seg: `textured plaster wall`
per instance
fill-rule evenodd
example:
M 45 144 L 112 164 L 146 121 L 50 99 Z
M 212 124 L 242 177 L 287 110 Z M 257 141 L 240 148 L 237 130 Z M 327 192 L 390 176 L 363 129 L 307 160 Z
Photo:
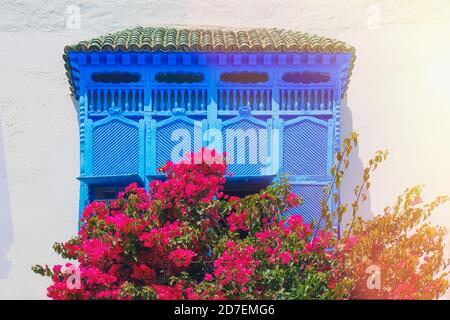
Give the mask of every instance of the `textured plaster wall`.
M 65 45 L 125 27 L 141 24 L 195 24 L 251 27 L 256 26 L 291 28 L 338 38 L 356 47 L 358 57 L 348 93 L 343 126 L 346 130 L 355 129 L 360 133 L 360 146 L 352 168 L 357 171 L 378 148 L 388 148 L 391 157 L 374 176 L 370 198 L 370 210 L 376 214 L 393 201 L 396 195 L 409 185 L 426 183 L 426 199 L 442 193 L 449 194 L 450 126 L 450 4 L 448 0 L 373 0 L 293 0 L 285 1 L 239 0 L 217 1 L 212 0 L 110 1 L 103 0 L 67 1 L 0 0 L 0 272 L 0 299 L 21 298 L 45 298 L 46 280 L 32 273 L 29 268 L 35 263 L 53 263 L 59 260 L 51 251 L 52 242 L 65 240 L 76 233 L 77 211 L 78 135 L 75 109 L 69 96 L 61 54 Z M 450 227 L 450 205 L 436 212 L 434 221 Z M 79 5 L 81 21 L 79 29 L 66 28 L 66 21 L 73 27 L 73 5 Z M 357 174 L 352 173 L 347 186 L 357 181 Z

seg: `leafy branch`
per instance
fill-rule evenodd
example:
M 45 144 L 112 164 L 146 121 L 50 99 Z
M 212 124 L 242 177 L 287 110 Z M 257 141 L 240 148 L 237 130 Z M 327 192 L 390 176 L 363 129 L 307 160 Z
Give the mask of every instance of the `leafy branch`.
M 332 183 L 324 187 L 325 197 L 322 201 L 322 211 L 321 216 L 316 225 L 314 235 L 316 237 L 321 225 L 322 221 L 326 220 L 326 229 L 328 230 L 332 229 L 333 222 L 337 216 L 338 222 L 338 228 L 340 228 L 342 217 L 346 209 L 346 204 L 340 204 L 339 194 L 337 191 L 341 186 L 344 175 L 344 171 L 349 167 L 349 157 L 354 147 L 356 147 L 358 142 L 358 133 L 354 132 L 350 132 L 350 137 L 343 139 L 342 151 L 337 152 L 335 156 L 336 162 L 331 169 Z M 330 212 L 328 204 L 329 200 L 333 194 L 333 200 L 335 204 L 339 204 L 337 208 L 334 212 Z M 340 234 L 340 230 L 338 230 L 338 237 Z

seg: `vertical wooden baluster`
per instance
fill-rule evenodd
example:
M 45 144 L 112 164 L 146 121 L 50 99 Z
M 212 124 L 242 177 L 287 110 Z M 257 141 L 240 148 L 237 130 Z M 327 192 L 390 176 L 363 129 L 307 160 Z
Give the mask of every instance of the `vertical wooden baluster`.
M 129 89 L 128 99 L 131 111 L 135 112 L 136 110 L 136 103 L 135 98 L 137 94 L 136 89 L 132 88 L 133 89 Z
M 126 111 L 124 112 L 129 111 L 128 108 L 129 107 L 127 103 L 126 92 L 127 91 L 125 88 L 124 90 L 122 90 L 121 95 L 121 99 L 123 110 Z
M 260 90 L 254 89 L 253 92 L 253 96 L 254 102 L 253 102 L 255 110 L 256 109 L 263 110 L 263 106 L 264 108 L 262 101 L 264 94 L 265 90 Z
M 329 89 L 329 110 L 331 111 L 334 105 L 334 101 L 333 94 L 334 96 L 333 90 L 334 89 Z
M 124 106 L 124 110 L 127 111 L 131 111 L 131 106 L 129 101 L 128 100 L 130 92 L 130 90 L 129 89 L 125 89 L 123 94 L 121 95 L 124 95 L 124 100 L 123 98 Z
M 303 96 L 303 91 L 304 90 L 300 89 L 298 91 L 299 109 L 298 107 L 299 111 L 300 111 L 304 110 L 304 106 L 303 105 L 304 101 Z
M 198 93 L 199 89 L 194 89 L 194 90 L 193 94 L 194 93 L 193 97 L 194 101 L 194 104 L 197 109 L 200 107 L 201 101 L 199 101 L 199 95 Z
M 96 89 L 93 89 L 91 90 L 92 94 L 92 103 L 90 112 L 91 111 L 95 111 L 95 110 L 99 104 L 101 107 L 100 98 L 101 98 L 100 95 L 101 94 L 100 90 Z
M 158 111 L 157 108 L 157 92 L 154 88 L 152 91 L 151 89 L 151 99 L 152 107 L 152 111 Z
M 116 95 L 116 91 L 112 89 L 110 90 L 108 90 L 108 99 L 107 104 L 108 108 L 113 107 L 113 106 L 116 107 L 116 99 L 115 101 Z
M 109 106 L 108 97 L 111 94 L 110 91 L 111 90 L 105 89 L 103 91 L 103 105 L 102 107 L 104 112 L 108 111 Z
M 188 88 L 186 92 L 187 92 L 186 101 L 186 109 L 195 110 L 195 106 L 192 105 L 191 101 L 191 97 L 192 89 Z
M 125 90 L 120 90 L 119 94 L 120 102 L 122 106 L 121 107 L 122 110 L 126 111 L 125 108 L 126 107 L 125 102 L 124 96 L 125 92 Z
M 280 92 L 279 99 L 280 109 L 283 110 L 284 100 L 284 90 L 282 89 L 278 91 Z
M 88 110 L 91 111 L 95 111 L 95 110 L 97 107 L 97 105 L 100 105 L 100 94 L 99 90 L 93 89 L 91 89 L 90 92 L 92 96 L 92 97 L 89 108 Z
M 177 107 L 177 103 L 176 96 L 177 92 L 176 88 L 175 90 L 168 89 L 168 91 L 170 95 L 170 106 L 169 111 L 176 107 Z
M 242 105 L 246 107 L 250 107 L 250 91 L 251 90 L 247 89 L 244 91 L 243 89 L 243 94 L 242 92 L 243 98 Z M 245 100 L 244 98 L 245 96 Z
M 119 106 L 119 102 L 120 104 L 119 99 L 120 101 L 119 96 L 119 90 L 113 90 L 112 93 L 113 91 L 114 101 L 114 106 L 118 108 L 122 108 L 120 107 Z
M 101 95 L 101 91 L 97 89 L 92 89 L 92 99 L 93 103 L 91 111 L 95 111 L 95 108 L 97 108 L 97 106 L 102 106 L 101 102 L 100 101 Z
M 236 91 L 235 89 L 231 89 L 230 91 L 231 93 L 230 95 L 231 99 L 230 106 L 230 110 L 235 110 L 236 106 L 237 106 L 236 95 Z
M 167 89 L 167 90 L 169 94 L 170 100 L 169 98 L 170 104 L 169 102 L 169 107 L 168 111 L 172 110 L 176 105 L 176 99 L 175 94 L 176 96 L 176 90 L 171 89 Z
M 187 104 L 189 109 L 192 110 L 197 110 L 197 106 L 193 103 L 193 89 L 190 89 L 190 87 L 187 91 Z
M 125 96 L 126 90 L 124 89 L 122 90 L 120 90 L 120 96 L 119 94 L 120 100 L 120 102 L 122 106 L 121 109 L 124 111 L 129 111 L 125 109 L 127 108 Z
M 315 96 L 316 110 L 320 110 L 321 98 L 321 91 L 318 89 L 316 89 L 315 92 L 316 98 Z
M 268 111 L 268 96 L 269 94 L 267 89 L 263 89 L 261 93 L 260 104 L 263 111 Z
M 200 101 L 199 106 L 199 110 L 206 110 L 206 108 L 205 107 L 207 102 L 206 101 L 206 94 L 207 94 L 205 90 L 203 89 L 199 89 L 200 98 L 199 99 Z
M 98 90 L 98 107 L 101 108 L 102 111 L 106 112 L 108 109 L 107 102 L 107 98 L 108 92 L 106 89 L 100 90 L 102 89 Z
M 188 106 L 186 102 L 185 95 L 186 91 L 185 89 L 181 89 L 181 93 L 180 91 L 181 97 L 181 106 L 179 107 L 184 108 L 186 109 L 184 110 L 191 111 Z
M 133 96 L 132 94 L 133 102 L 133 107 L 136 111 L 140 111 L 138 105 L 139 100 L 137 99 L 139 99 L 139 95 L 140 89 L 135 89 L 134 92 Z
M 289 89 L 285 89 L 287 90 L 284 90 L 284 110 L 286 111 L 288 110 L 289 96 Z
M 239 107 L 243 106 L 244 100 L 243 102 L 244 94 L 244 90 L 240 89 L 237 89 L 237 104 L 236 102 L 237 107 L 236 110 L 239 110 Z
M 302 89 L 298 90 L 298 94 L 300 97 L 300 111 L 304 111 L 305 109 L 305 99 L 304 94 L 303 96 L 304 91 L 305 90 Z
M 259 90 L 255 89 L 254 91 L 253 89 L 254 94 L 253 96 L 255 108 L 262 111 L 264 110 L 264 107 L 262 103 L 261 104 L 265 91 L 264 89 Z
M 285 99 L 285 103 L 286 105 L 285 110 L 290 110 L 290 103 L 291 89 L 287 89 L 286 92 Z
M 179 108 L 183 108 L 184 107 L 183 102 L 184 98 L 183 100 L 183 89 L 177 89 L 177 98 L 176 103 L 177 101 L 177 105 Z
M 327 104 L 326 106 L 327 110 L 331 110 L 331 90 L 329 89 L 327 89 Z
M 294 92 L 294 108 L 292 108 L 296 111 L 299 110 L 298 98 L 299 94 L 299 90 L 293 90 Z
M 290 111 L 295 110 L 295 102 L 296 104 L 295 98 L 295 94 L 296 90 L 295 89 L 291 89 L 290 96 Z
M 136 106 L 137 111 L 143 111 L 141 105 L 142 107 L 141 102 L 141 94 L 142 90 L 141 89 L 137 89 L 136 92 L 136 96 L 135 100 Z M 151 92 L 150 93 L 151 95 Z
M 306 89 L 300 89 L 299 92 L 299 97 L 300 103 L 299 110 L 301 111 L 305 111 L 307 108 L 307 100 L 305 95 Z
M 290 94 L 290 89 L 286 89 L 285 91 L 284 100 L 285 107 L 284 108 L 285 111 L 289 110 L 289 106 Z
M 257 102 L 257 91 L 259 90 L 254 89 L 250 89 L 249 92 L 248 101 L 249 101 L 248 103 L 251 110 L 259 110 L 259 108 Z
M 107 96 L 108 98 L 106 104 L 107 102 L 107 107 L 109 108 L 115 106 L 115 91 L 111 89 L 112 90 L 108 90 L 108 96 Z
M 200 109 L 201 111 L 205 111 L 206 110 L 207 102 L 207 91 L 204 89 L 199 89 L 200 95 L 200 101 L 201 101 L 200 105 Z
M 204 96 L 203 93 L 203 89 L 199 88 L 195 90 L 197 90 L 197 99 L 198 103 L 197 104 L 197 110 L 203 110 L 203 106 L 204 102 L 203 103 L 204 99 L 203 101 Z
M 230 97 L 229 90 L 225 89 L 223 89 L 223 91 L 225 94 L 224 108 L 223 110 L 226 110 L 230 108 L 229 105 L 230 107 Z
M 228 89 L 224 89 L 225 95 L 226 104 L 224 106 L 224 111 L 229 110 L 231 110 L 232 99 L 231 98 L 231 91 Z
M 310 101 L 309 100 L 308 89 L 305 89 L 304 92 L 303 96 L 305 101 L 304 100 L 305 110 L 309 110 L 309 105 Z
M 313 100 L 313 110 L 317 110 L 319 106 L 319 102 L 317 97 L 318 97 L 317 93 L 317 89 L 313 89 L 315 90 L 312 90 Z
M 135 97 L 137 94 L 137 93 L 136 89 L 130 89 L 129 92 L 129 102 L 130 108 L 132 111 L 136 111 L 136 108 Z
M 239 110 L 239 108 L 242 104 L 242 91 L 239 89 L 235 89 L 234 94 L 235 103 L 234 104 L 235 106 L 234 110 L 237 111 Z
M 236 102 L 235 91 L 231 89 L 230 90 L 230 110 L 234 110 L 235 105 L 236 107 Z
M 289 101 L 290 91 L 291 90 L 288 89 L 284 90 L 284 109 L 286 112 L 289 108 Z
M 121 89 L 120 88 L 117 92 L 118 97 L 118 101 L 117 105 L 119 109 L 119 110 L 123 110 L 123 102 L 122 98 L 123 90 Z
M 160 105 L 160 111 L 165 111 L 166 109 L 166 90 L 164 89 L 160 89 L 160 94 L 161 98 Z
M 165 104 L 166 107 L 165 111 L 170 111 L 173 107 L 172 101 L 173 91 L 169 89 L 165 89 L 167 97 L 167 101 L 166 99 Z
M 128 104 L 130 111 L 136 111 L 133 105 L 134 98 L 134 94 L 133 93 L 134 89 L 128 89 L 127 98 Z
M 293 101 L 291 109 L 294 111 L 296 111 L 298 108 L 298 90 L 294 89 L 291 91 L 293 92 L 292 97 L 293 95 Z
M 88 111 L 92 111 L 93 110 L 94 102 L 94 90 L 92 89 L 88 89 L 88 95 L 89 99 L 88 104 Z
M 322 89 L 320 91 L 321 100 L 320 105 L 320 110 L 324 110 L 325 102 L 325 91 L 326 90 Z
M 155 111 L 159 112 L 161 107 L 161 95 L 160 90 L 156 89 L 154 90 L 155 96 Z
M 175 103 L 176 101 L 176 106 L 179 108 L 183 108 L 183 89 L 176 89 L 177 93 L 176 91 L 176 98 Z
M 295 100 L 294 102 L 295 94 L 295 89 L 289 89 L 288 104 L 288 110 L 292 111 L 293 109 L 294 111 Z

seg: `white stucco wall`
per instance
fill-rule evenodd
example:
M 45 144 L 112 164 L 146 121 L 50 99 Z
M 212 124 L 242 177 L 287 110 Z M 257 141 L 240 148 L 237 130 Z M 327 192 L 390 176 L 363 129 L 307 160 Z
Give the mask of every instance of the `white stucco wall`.
M 76 115 L 69 93 L 61 55 L 65 45 L 129 26 L 155 24 L 200 24 L 250 27 L 255 26 L 291 28 L 333 37 L 346 41 L 357 48 L 357 60 L 348 93 L 343 125 L 348 131 L 352 128 L 360 133 L 360 146 L 353 168 L 360 169 L 376 149 L 388 148 L 391 157 L 378 171 L 373 179 L 370 204 L 372 212 L 379 213 L 407 186 L 426 183 L 426 199 L 441 194 L 450 194 L 450 55 L 450 2 L 446 0 L 307 0 L 226 0 L 157 0 L 111 1 L 101 0 L 65 1 L 0 0 L 0 299 L 20 298 L 43 299 L 48 281 L 32 273 L 30 267 L 36 263 L 55 263 L 57 259 L 50 246 L 56 241 L 64 241 L 76 233 L 78 188 L 78 133 Z M 81 16 L 80 29 L 66 29 L 67 7 L 79 4 Z M 450 227 L 450 204 L 435 212 L 434 222 Z

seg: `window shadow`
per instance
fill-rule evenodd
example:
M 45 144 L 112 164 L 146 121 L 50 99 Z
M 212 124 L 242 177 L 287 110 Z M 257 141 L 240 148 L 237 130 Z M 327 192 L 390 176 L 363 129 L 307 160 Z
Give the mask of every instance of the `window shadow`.
M 347 204 L 347 211 L 344 215 L 343 220 L 343 225 L 351 222 L 352 210 L 351 204 L 356 198 L 354 191 L 355 186 L 361 185 L 365 163 L 370 159 L 361 159 L 359 155 L 359 145 L 353 149 L 349 158 L 350 164 L 344 176 L 341 188 L 341 202 Z M 349 136 L 352 131 L 354 131 L 352 114 L 347 102 L 347 98 L 343 98 L 341 106 L 341 141 L 345 138 Z M 370 219 L 374 217 L 374 213 L 372 212 L 370 190 L 366 192 L 367 198 L 363 203 L 360 199 L 358 214 L 365 220 Z
M 11 262 L 6 258 L 11 248 L 13 241 L 13 232 L 10 205 L 8 182 L 7 178 L 6 163 L 4 148 L 4 139 L 1 124 L 0 127 L 0 280 L 7 278 L 11 269 Z M 0 119 L 0 125 L 1 123 L 1 117 Z

